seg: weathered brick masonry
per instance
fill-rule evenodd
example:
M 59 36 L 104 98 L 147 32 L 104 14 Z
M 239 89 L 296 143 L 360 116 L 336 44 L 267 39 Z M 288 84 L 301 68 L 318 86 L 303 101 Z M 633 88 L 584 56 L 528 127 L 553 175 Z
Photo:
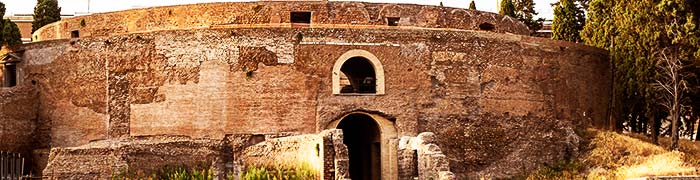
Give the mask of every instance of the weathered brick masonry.
M 72 165 L 60 166 L 56 159 L 70 160 L 71 153 L 90 146 L 118 147 L 99 143 L 118 142 L 142 143 L 150 137 L 179 136 L 207 140 L 206 147 L 218 151 L 203 161 L 218 163 L 233 161 L 220 154 L 229 151 L 241 152 L 253 143 L 247 138 L 236 140 L 230 137 L 260 134 L 313 134 L 321 132 L 348 114 L 359 112 L 387 119 L 381 128 L 395 129 L 397 137 L 384 144 L 395 146 L 390 158 L 398 159 L 396 168 L 411 166 L 410 149 L 398 151 L 400 137 L 417 135 L 422 132 L 434 132 L 433 142 L 438 145 L 458 179 L 482 177 L 507 178 L 527 173 L 545 164 L 551 164 L 577 153 L 578 141 L 576 130 L 591 125 L 604 125 L 608 115 L 611 76 L 606 51 L 577 44 L 524 36 L 521 23 L 509 23 L 510 19 L 495 14 L 443 7 L 342 2 L 255 2 L 251 3 L 222 3 L 154 8 L 93 15 L 66 20 L 45 27 L 35 35 L 43 39 L 65 38 L 81 18 L 88 24 L 80 28 L 81 38 L 38 42 L 17 47 L 22 56 L 20 84 L 33 81 L 37 84 L 21 91 L 36 92 L 37 108 L 24 108 L 15 110 L 35 114 L 34 149 L 53 148 L 51 168 L 65 177 Z M 363 50 L 377 57 L 383 68 L 385 91 L 383 95 L 333 95 L 332 90 L 332 70 L 339 57 L 352 50 Z M 313 11 L 312 27 L 293 27 L 288 24 L 265 24 L 272 22 L 288 23 L 289 11 Z M 388 12 L 403 18 L 398 27 L 381 27 Z M 496 26 L 496 32 L 472 31 L 485 19 Z M 393 179 L 412 178 L 413 170 L 383 171 L 397 174 Z M 166 17 L 183 16 L 189 12 L 201 14 L 191 19 Z M 14 102 L 3 99 L 1 105 Z M 459 13 L 471 15 L 457 18 Z
M 37 101 L 37 91 L 25 84 L 14 88 L 0 88 L 0 97 L 3 101 L 0 101 L 0 151 L 11 152 L 19 152 L 27 154 L 33 150 L 33 146 L 35 142 L 34 138 L 34 131 L 36 128 L 38 102 Z

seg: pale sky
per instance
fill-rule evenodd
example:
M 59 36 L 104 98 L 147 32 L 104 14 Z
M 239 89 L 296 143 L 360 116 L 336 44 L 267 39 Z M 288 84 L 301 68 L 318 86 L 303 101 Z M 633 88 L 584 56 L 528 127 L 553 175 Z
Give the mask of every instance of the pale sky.
M 73 14 L 77 12 L 88 12 L 89 7 L 89 12 L 93 13 L 115 11 L 135 8 L 182 4 L 190 4 L 208 2 L 224 2 L 247 1 L 256 1 L 254 0 L 59 0 L 59 5 L 62 9 L 62 14 Z M 4 3 L 7 9 L 5 15 L 19 14 L 29 14 L 33 13 L 33 9 L 36 4 L 36 0 L 0 0 Z M 536 4 L 535 10 L 539 13 L 538 17 L 544 17 L 547 19 L 552 19 L 553 10 L 550 4 L 558 0 L 533 0 Z M 420 4 L 427 5 L 438 5 L 441 0 L 351 0 L 354 1 L 396 3 Z M 478 10 L 494 12 L 497 12 L 497 0 L 474 0 Z M 442 0 L 444 6 L 463 8 L 467 8 L 470 0 Z M 349 0 L 329 0 L 332 1 L 351 1 Z M 90 5 L 88 6 L 88 1 Z

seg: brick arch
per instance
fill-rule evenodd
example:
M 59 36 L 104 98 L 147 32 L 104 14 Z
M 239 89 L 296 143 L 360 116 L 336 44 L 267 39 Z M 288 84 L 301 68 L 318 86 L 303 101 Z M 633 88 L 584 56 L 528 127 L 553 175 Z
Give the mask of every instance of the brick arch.
M 361 57 L 367 59 L 372 65 L 374 69 L 375 73 L 375 77 L 376 93 L 372 93 L 375 95 L 381 95 L 385 94 L 385 86 L 384 79 L 385 79 L 383 66 L 377 57 L 371 53 L 367 51 L 358 49 L 354 49 L 346 52 L 338 58 L 333 67 L 332 72 L 332 94 L 337 95 L 341 94 L 340 80 L 341 72 L 341 68 L 345 62 L 349 60 L 354 57 Z
M 380 141 L 381 150 L 380 154 L 381 158 L 381 169 L 382 175 L 381 179 L 386 180 L 394 180 L 398 179 L 398 132 L 394 122 L 388 119 L 381 115 L 363 111 L 353 111 L 342 116 L 328 123 L 325 129 L 337 129 L 341 121 L 346 120 L 346 116 L 347 117 L 354 114 L 359 114 L 369 116 L 376 123 L 379 128 L 380 134 Z

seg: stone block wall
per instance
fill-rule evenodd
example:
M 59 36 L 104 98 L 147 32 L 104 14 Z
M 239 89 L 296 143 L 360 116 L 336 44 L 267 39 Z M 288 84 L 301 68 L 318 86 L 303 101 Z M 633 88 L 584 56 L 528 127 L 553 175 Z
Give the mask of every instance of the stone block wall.
M 350 176 L 349 171 L 349 156 L 347 146 L 343 142 L 343 136 L 342 130 L 338 129 L 323 130 L 319 135 L 323 137 L 323 151 L 324 155 L 323 159 L 324 163 L 323 179 L 331 179 L 342 180 L 349 179 Z
M 182 167 L 187 169 L 212 167 L 219 178 L 227 171 L 221 166 L 224 156 L 222 149 L 222 141 L 206 139 L 194 139 L 183 137 L 162 137 L 137 138 L 129 139 L 116 139 L 92 142 L 78 147 L 53 148 L 50 153 L 47 166 L 43 172 L 44 179 L 110 179 L 114 177 L 133 178 L 140 176 L 149 176 L 166 167 Z
M 32 151 L 36 142 L 35 138 L 35 131 L 37 118 L 38 102 L 37 98 L 38 94 L 37 90 L 30 84 L 21 84 L 14 87 L 0 87 L 0 151 L 21 153 L 25 157 L 30 157 Z
M 402 155 L 400 159 L 400 167 L 404 170 L 399 173 L 399 179 L 428 179 L 451 180 L 456 179 L 455 175 L 450 171 L 449 162 L 446 156 L 442 152 L 439 146 L 435 142 L 435 134 L 431 132 L 424 132 L 415 137 L 404 136 L 399 143 L 399 151 L 398 153 Z

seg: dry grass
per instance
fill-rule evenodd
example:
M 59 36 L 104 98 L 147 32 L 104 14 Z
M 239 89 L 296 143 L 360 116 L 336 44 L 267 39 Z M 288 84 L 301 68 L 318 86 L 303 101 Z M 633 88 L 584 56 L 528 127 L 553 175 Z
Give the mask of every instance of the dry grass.
M 680 145 L 680 151 L 669 151 L 660 146 L 655 145 L 648 142 L 649 138 L 645 138 L 641 135 L 624 135 L 612 132 L 592 130 L 587 130 L 585 137 L 590 142 L 587 146 L 587 152 L 583 152 L 578 159 L 569 161 L 541 169 L 527 179 L 623 179 L 652 176 L 664 176 L 685 175 L 698 174 L 698 165 L 697 157 L 700 157 L 700 147 L 697 143 L 690 141 L 683 141 Z M 661 138 L 661 144 L 668 143 L 668 139 Z

